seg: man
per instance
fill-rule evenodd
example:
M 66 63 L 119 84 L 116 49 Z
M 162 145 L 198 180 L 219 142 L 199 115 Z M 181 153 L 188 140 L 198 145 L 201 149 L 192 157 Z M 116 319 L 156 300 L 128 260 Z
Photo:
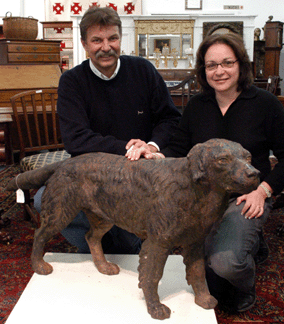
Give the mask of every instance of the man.
M 120 18 L 116 12 L 110 8 L 91 7 L 84 15 L 80 24 L 81 42 L 90 59 L 63 74 L 59 82 L 57 108 L 60 121 L 61 134 L 67 151 L 73 156 L 91 152 L 102 152 L 123 155 L 131 148 L 130 140 L 136 139 L 134 147 L 144 147 L 156 152 L 165 147 L 168 143 L 172 134 L 180 119 L 180 114 L 174 105 L 163 79 L 152 64 L 144 58 L 120 55 L 122 30 Z M 103 246 L 105 253 L 139 253 L 141 242 L 135 235 L 115 227 L 103 237 Z M 89 252 L 84 236 L 90 227 L 85 215 L 82 211 L 77 217 L 62 233 L 69 242 L 79 247 L 79 252 Z

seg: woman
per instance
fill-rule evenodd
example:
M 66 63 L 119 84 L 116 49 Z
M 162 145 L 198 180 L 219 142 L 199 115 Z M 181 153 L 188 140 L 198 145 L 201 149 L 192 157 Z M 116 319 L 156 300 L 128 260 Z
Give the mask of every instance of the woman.
M 145 149 L 141 141 L 141 149 L 130 150 L 126 156 L 131 160 L 138 159 L 141 154 L 148 158 L 177 157 L 184 157 L 195 144 L 207 141 L 212 138 L 225 138 L 239 143 L 252 154 L 252 163 L 261 173 L 260 184 L 257 189 L 248 194 L 237 197 L 231 197 L 230 204 L 219 227 L 212 230 L 207 240 L 205 249 L 206 255 L 206 270 L 207 280 L 210 291 L 218 300 L 220 305 L 226 306 L 228 310 L 242 312 L 248 310 L 254 305 L 256 299 L 255 288 L 255 264 L 259 249 L 264 243 L 262 236 L 262 229 L 271 209 L 271 193 L 279 194 L 284 186 L 284 111 L 282 105 L 275 96 L 266 91 L 254 86 L 251 65 L 241 37 L 235 34 L 211 35 L 204 39 L 197 52 L 196 73 L 202 92 L 191 98 L 187 105 L 178 128 L 169 146 L 160 153 L 153 154 Z M 278 159 L 278 164 L 271 172 L 269 156 L 271 150 Z M 139 145 L 134 141 L 129 141 L 128 149 L 134 144 Z M 268 255 L 268 249 L 263 257 L 262 262 Z

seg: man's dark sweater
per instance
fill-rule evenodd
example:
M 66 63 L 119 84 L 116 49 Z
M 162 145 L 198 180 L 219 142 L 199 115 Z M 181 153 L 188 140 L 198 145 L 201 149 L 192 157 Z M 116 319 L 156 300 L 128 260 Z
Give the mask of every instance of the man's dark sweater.
M 163 79 L 152 64 L 143 58 L 127 56 L 120 56 L 121 65 L 117 76 L 110 80 L 103 80 L 94 74 L 90 68 L 88 60 L 63 74 L 60 80 L 58 94 L 59 94 L 57 107 L 60 120 L 60 128 L 66 150 L 73 156 L 91 152 L 103 152 L 124 155 L 126 151 L 125 146 L 130 139 L 140 139 L 146 142 L 153 141 L 162 149 L 167 145 L 180 119 L 180 114 L 174 105 Z
M 275 96 L 264 90 L 253 86 L 248 90 L 242 92 L 229 108 L 225 115 L 223 116 L 214 95 L 202 93 L 192 97 L 185 110 L 177 132 L 170 144 L 166 149 L 161 152 L 168 156 L 180 157 L 186 156 L 189 151 L 195 144 L 204 142 L 213 138 L 223 138 L 234 141 L 239 143 L 252 154 L 252 163 L 261 173 L 261 181 L 265 180 L 271 187 L 275 193 L 279 193 L 284 187 L 284 110 L 282 105 Z M 278 163 L 272 172 L 269 159 L 270 149 L 278 159 Z

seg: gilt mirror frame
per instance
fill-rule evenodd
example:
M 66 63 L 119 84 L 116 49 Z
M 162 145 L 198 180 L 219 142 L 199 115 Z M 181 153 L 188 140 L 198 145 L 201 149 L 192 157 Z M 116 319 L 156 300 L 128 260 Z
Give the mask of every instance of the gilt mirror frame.
M 148 59 L 152 58 L 152 55 L 149 55 L 150 45 L 150 39 L 151 35 L 154 39 L 162 39 L 169 40 L 171 35 L 176 38 L 177 37 L 179 38 L 179 42 L 178 59 L 185 58 L 183 54 L 183 46 L 184 35 L 190 35 L 190 48 L 193 44 L 194 20 L 185 19 L 175 20 L 164 20 L 166 19 L 161 20 L 157 19 L 153 20 L 152 19 L 146 20 L 138 19 L 140 20 L 135 20 L 135 56 L 142 56 Z M 146 44 L 144 49 L 139 48 L 139 34 L 143 38 Z M 170 47 L 174 47 L 172 43 Z

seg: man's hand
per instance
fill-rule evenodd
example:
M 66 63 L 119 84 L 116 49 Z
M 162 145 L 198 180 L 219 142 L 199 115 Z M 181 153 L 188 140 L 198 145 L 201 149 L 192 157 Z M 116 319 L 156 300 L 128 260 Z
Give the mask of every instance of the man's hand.
M 131 139 L 127 144 L 126 146 L 127 152 L 125 155 L 129 160 L 133 161 L 137 160 L 142 156 L 143 156 L 147 159 L 151 159 L 164 158 L 163 154 L 159 153 L 155 153 L 157 152 L 157 148 L 154 146 L 143 141 L 139 139 Z

